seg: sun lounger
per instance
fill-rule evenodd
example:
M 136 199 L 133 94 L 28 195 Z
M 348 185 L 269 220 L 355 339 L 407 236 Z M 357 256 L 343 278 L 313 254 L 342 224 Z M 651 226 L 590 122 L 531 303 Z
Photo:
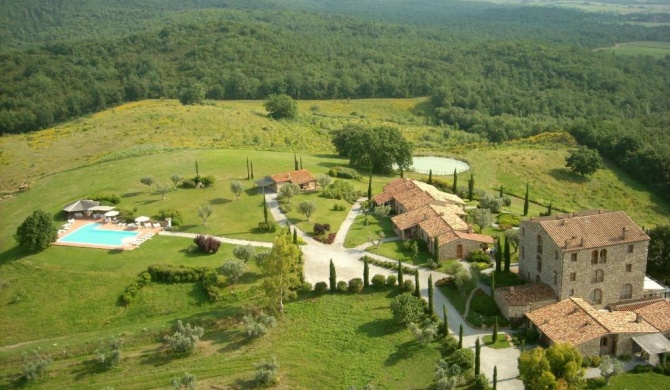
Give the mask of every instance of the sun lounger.
M 152 228 L 152 224 L 147 222 L 148 223 L 144 223 L 144 227 L 147 228 Z
M 155 223 L 154 222 L 153 227 L 158 229 L 161 228 L 161 224 L 159 223 Z

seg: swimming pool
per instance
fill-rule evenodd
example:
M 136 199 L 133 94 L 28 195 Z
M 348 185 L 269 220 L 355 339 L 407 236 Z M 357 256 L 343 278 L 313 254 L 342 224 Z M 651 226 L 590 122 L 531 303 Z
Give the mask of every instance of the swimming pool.
M 128 241 L 137 237 L 139 233 L 136 232 L 99 229 L 99 227 L 103 225 L 99 223 L 92 223 L 83 226 L 58 240 L 58 242 L 69 243 L 74 243 L 105 246 L 115 247 L 119 247 Z

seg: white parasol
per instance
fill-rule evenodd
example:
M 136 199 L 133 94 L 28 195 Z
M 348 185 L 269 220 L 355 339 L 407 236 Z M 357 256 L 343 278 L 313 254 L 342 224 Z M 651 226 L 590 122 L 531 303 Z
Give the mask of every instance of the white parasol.
M 136 218 L 135 217 L 135 222 L 140 223 L 146 222 L 150 220 L 150 217 L 144 216 L 140 216 Z
M 114 217 L 119 215 L 120 213 L 120 212 L 116 210 L 112 210 L 107 212 L 103 215 L 106 217 Z

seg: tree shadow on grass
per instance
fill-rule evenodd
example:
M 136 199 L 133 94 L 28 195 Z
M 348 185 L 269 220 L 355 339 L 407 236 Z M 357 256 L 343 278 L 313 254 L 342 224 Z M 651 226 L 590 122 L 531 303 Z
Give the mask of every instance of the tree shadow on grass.
M 186 354 L 175 354 L 167 353 L 161 345 L 151 350 L 146 351 L 142 353 L 142 357 L 140 359 L 140 364 L 147 365 L 152 365 L 158 367 L 168 364 L 173 360 L 183 358 L 189 356 Z
M 236 390 L 237 389 L 249 389 L 258 388 L 258 386 L 256 382 L 252 379 L 246 379 L 239 378 L 234 382 Z
M 423 347 L 420 343 L 414 340 L 403 343 L 395 348 L 397 349 L 384 362 L 385 366 L 392 366 L 404 360 L 412 358 L 416 352 L 420 351 Z
M 357 328 L 357 333 L 361 333 L 369 337 L 380 337 L 392 334 L 397 332 L 403 328 L 395 323 L 391 317 L 387 319 L 379 319 L 368 322 L 361 325 Z
M 590 180 L 586 177 L 581 176 L 572 172 L 566 168 L 554 168 L 549 171 L 550 176 L 559 181 L 566 182 L 576 183 L 581 184 L 585 183 Z
M 157 202 L 160 200 L 158 199 L 149 199 L 147 200 L 146 200 L 139 202 L 139 204 L 144 205 L 152 204 Z
M 12 261 L 19 260 L 27 256 L 38 253 L 38 252 L 34 251 L 30 251 L 20 247 L 20 246 L 16 245 L 10 249 L 0 253 L 0 265 L 8 263 Z
M 250 337 L 243 333 L 242 336 L 230 336 L 235 338 L 235 340 L 231 341 L 224 340 L 222 339 L 217 342 L 220 343 L 225 343 L 225 345 L 217 352 L 222 353 L 228 353 L 237 351 L 242 348 L 250 344 L 254 341 L 254 338 Z M 238 331 L 234 333 L 239 333 Z
M 219 198 L 214 198 L 216 199 L 211 199 L 208 203 L 212 205 L 221 205 L 226 204 L 231 202 L 233 201 L 229 199 Z
M 179 250 L 179 252 L 184 254 L 186 257 L 190 257 L 194 258 L 212 256 L 216 254 L 212 253 L 207 253 L 201 252 L 195 245 L 190 247 Z
M 105 371 L 105 367 L 100 364 L 94 359 L 90 359 L 84 361 L 73 369 L 71 371 L 77 381 L 91 375 L 100 373 Z
M 120 197 L 125 198 L 134 197 L 144 193 L 145 192 L 131 192 L 129 193 L 124 194 Z
M 208 294 L 201 282 L 193 283 L 192 290 L 187 294 L 194 299 L 195 303 L 199 306 L 209 303 L 210 301 Z

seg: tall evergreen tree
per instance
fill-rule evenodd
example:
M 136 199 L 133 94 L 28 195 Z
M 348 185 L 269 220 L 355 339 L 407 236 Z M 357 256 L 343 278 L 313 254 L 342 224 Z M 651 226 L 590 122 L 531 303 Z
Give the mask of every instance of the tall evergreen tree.
M 546 214 L 547 216 L 551 216 L 552 214 L 552 202 L 550 202 L 548 206 Z
M 246 160 L 247 176 L 247 180 L 250 180 L 251 178 L 249 164 L 249 159 L 247 156 Z
M 504 249 L 504 271 L 509 273 L 510 269 L 511 260 L 510 245 L 509 240 L 505 236 Z
M 459 334 L 458 345 L 458 349 L 462 349 L 463 347 L 463 326 L 461 323 L 459 326 Z
M 298 245 L 298 241 L 297 228 L 294 228 L 293 231 L 293 243 L 296 245 Z
M 473 174 L 471 174 L 469 179 L 468 182 L 468 198 L 471 202 L 473 200 L 474 194 L 474 186 L 475 182 Z
M 299 166 L 296 154 L 294 152 L 294 169 L 295 171 L 299 170 Z
M 481 357 L 481 348 L 480 341 L 479 337 L 477 337 L 475 345 L 475 355 L 474 372 L 475 376 L 476 376 L 480 374 L 480 369 L 481 361 L 480 363 Z
M 368 258 L 366 255 L 364 258 L 364 266 L 363 277 L 364 287 L 369 287 L 369 265 Z
M 496 286 L 495 277 L 496 273 L 495 271 L 491 273 L 491 288 L 492 294 L 493 296 Z
M 372 199 L 372 175 L 370 171 L 368 187 L 367 193 L 368 199 L 370 202 Z
M 263 205 L 264 221 L 266 225 L 268 222 L 268 212 L 267 201 L 264 195 L 263 198 Z
M 529 207 L 529 183 L 527 183 L 525 195 L 524 200 L 524 211 L 523 215 L 526 216 L 528 215 Z
M 457 192 L 457 182 L 458 178 L 457 175 L 457 171 L 455 167 L 454 171 L 453 176 L 452 193 L 456 194 Z
M 493 390 L 497 390 L 497 366 L 494 366 L 493 374 L 492 389 Z
M 495 343 L 498 341 L 498 318 L 496 315 L 494 322 L 492 337 L 492 342 Z
M 416 270 L 415 277 L 415 295 L 419 298 L 421 297 L 420 290 L 419 276 L 419 272 L 420 271 Z
M 440 261 L 439 244 L 439 240 L 438 236 L 435 236 L 434 241 L 434 251 L 435 261 L 438 262 Z
M 398 274 L 397 276 L 398 286 L 402 288 L 402 285 L 404 281 L 403 278 L 402 268 L 402 264 L 400 260 L 398 260 Z
M 302 171 L 303 167 L 302 156 L 300 156 L 300 168 Z
M 200 181 L 199 180 L 200 177 L 199 172 L 199 166 L 197 160 L 195 162 L 196 176 L 196 180 Z
M 429 172 L 428 180 L 427 183 L 432 185 L 432 169 L 430 169 Z
M 400 170 L 400 178 L 404 178 L 404 171 L 401 165 Z
M 253 181 L 254 177 L 253 162 L 254 161 L 250 161 L 250 166 L 251 178 Z
M 449 335 L 448 317 L 447 312 L 446 305 L 443 304 L 443 330 L 445 337 Z
M 331 293 L 336 291 L 337 283 L 337 279 L 335 266 L 333 261 L 331 258 L 330 262 L 330 266 L 329 285 Z
M 433 317 L 434 311 L 434 294 L 432 278 L 432 274 L 429 274 L 428 283 L 428 296 L 429 312 L 429 316 Z
M 502 198 L 503 198 L 504 195 L 503 190 L 503 185 L 501 184 L 499 192 L 499 197 Z
M 502 264 L 501 266 L 503 256 L 502 249 L 500 241 L 500 236 L 497 236 L 494 251 L 495 264 L 496 266 L 495 271 L 497 272 L 501 272 L 502 270 Z

